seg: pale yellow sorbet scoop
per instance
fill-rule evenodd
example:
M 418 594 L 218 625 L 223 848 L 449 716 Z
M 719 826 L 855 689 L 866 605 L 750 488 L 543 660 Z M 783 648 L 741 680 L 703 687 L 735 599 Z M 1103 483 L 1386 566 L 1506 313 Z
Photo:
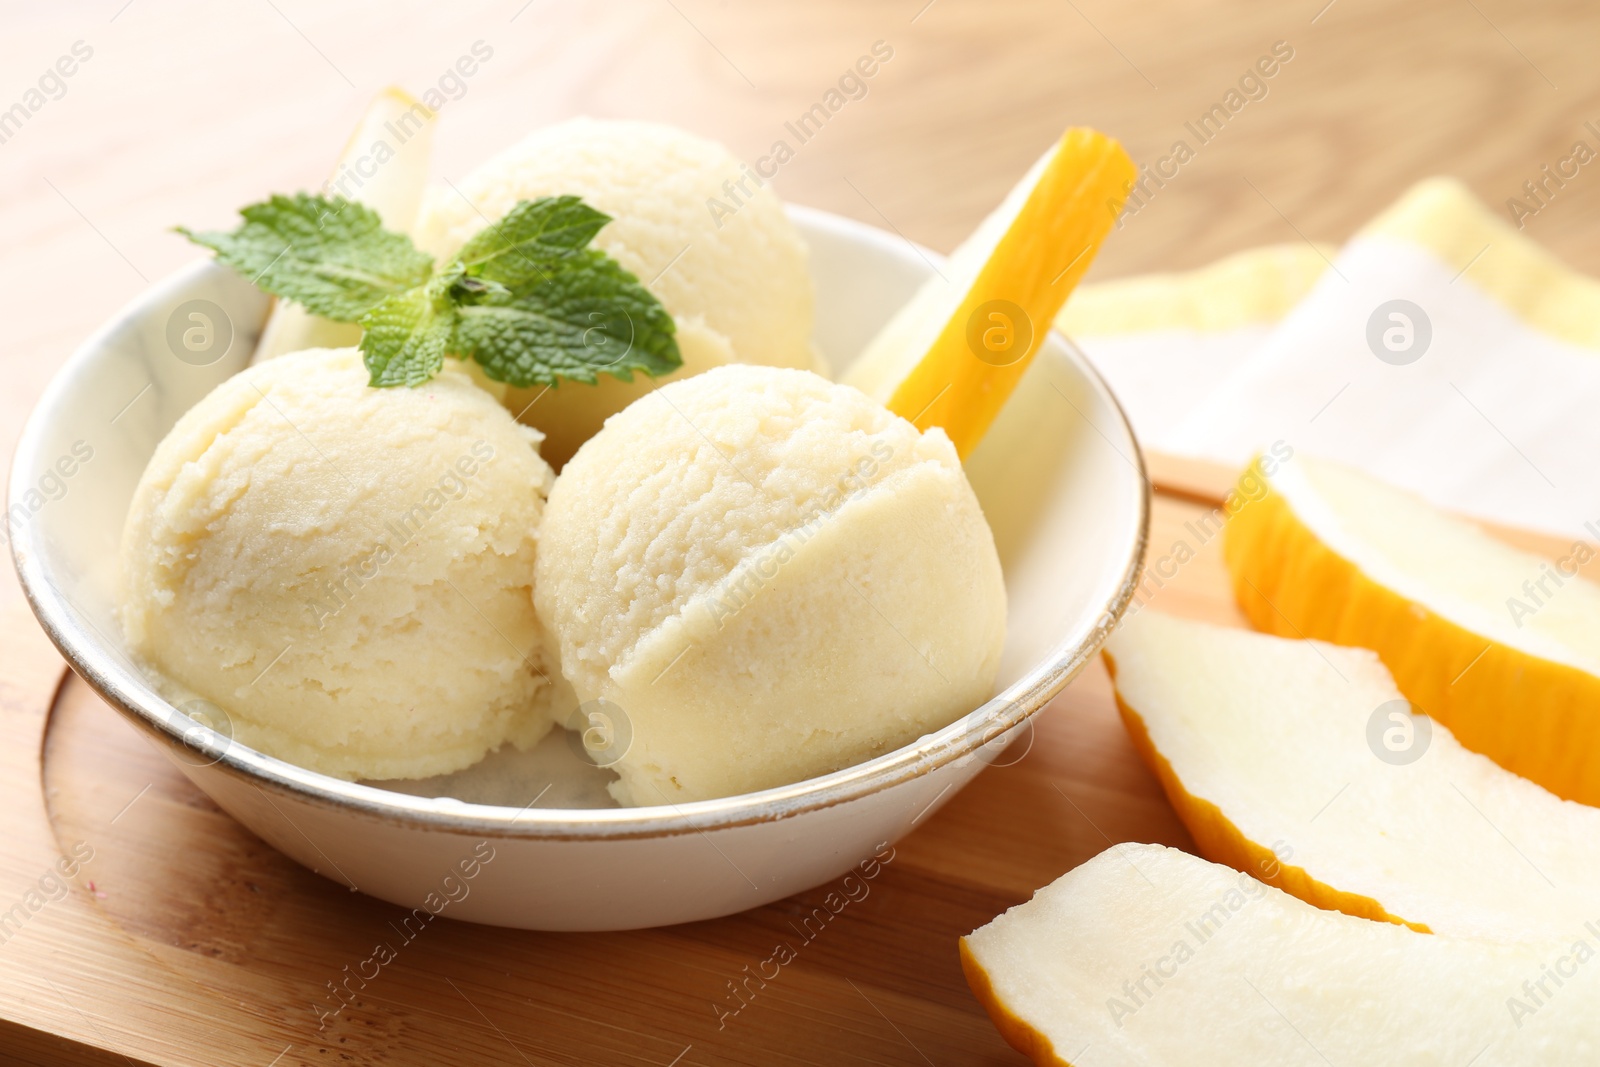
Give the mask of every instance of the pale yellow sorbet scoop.
M 787 784 L 854 764 L 896 748 L 971 711 L 991 697 L 1005 633 L 1005 593 L 993 538 L 949 440 L 940 429 L 923 433 L 860 392 L 806 371 L 732 365 L 665 386 L 613 417 L 569 462 L 551 493 L 541 534 L 535 597 L 543 620 L 559 642 L 563 671 L 583 701 L 605 700 L 620 757 L 612 792 L 623 804 L 646 805 L 720 797 Z
M 295 353 L 252 367 L 223 383 L 186 413 L 158 447 L 135 492 L 122 543 L 123 623 L 132 648 L 169 679 L 223 709 L 237 740 L 303 767 L 346 778 L 412 778 L 464 769 L 501 744 L 532 745 L 551 727 L 543 635 L 531 604 L 536 534 L 552 474 L 537 452 L 538 439 L 450 362 L 436 379 L 419 388 L 373 389 L 355 348 Z
M 520 200 L 571 194 L 612 217 L 593 242 L 641 281 L 674 317 L 683 365 L 668 378 L 683 378 L 732 361 L 812 369 L 817 363 L 811 347 L 813 298 L 805 245 L 770 187 L 754 184 L 748 170 L 725 147 L 675 128 L 647 122 L 575 118 L 536 131 L 454 184 L 438 187 L 426 198 L 416 232 L 419 247 L 445 261 L 476 233 L 504 215 Z M 630 383 L 603 373 L 595 385 L 565 379 L 552 387 L 512 388 L 504 398 L 509 410 L 547 435 L 543 454 L 558 469 L 613 414 L 661 383 L 637 372 Z

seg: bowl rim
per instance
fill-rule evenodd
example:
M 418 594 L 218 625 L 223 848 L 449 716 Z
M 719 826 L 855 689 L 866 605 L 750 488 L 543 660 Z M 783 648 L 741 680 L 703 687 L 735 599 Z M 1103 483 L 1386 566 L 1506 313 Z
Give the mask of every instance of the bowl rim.
M 999 694 L 947 726 L 865 762 L 788 785 L 712 800 L 615 809 L 516 808 L 410 795 L 332 777 L 280 760 L 209 730 L 179 729 L 173 717 L 187 719 L 144 680 L 123 667 L 45 574 L 33 544 L 33 524 L 19 524 L 10 541 L 14 565 L 26 600 L 45 632 L 75 673 L 138 729 L 170 750 L 186 750 L 203 760 L 176 760 L 182 769 L 214 767 L 256 789 L 269 788 L 305 804 L 419 829 L 492 838 L 603 841 L 677 836 L 778 821 L 858 800 L 926 775 L 1014 732 L 1052 701 L 1088 663 L 1123 617 L 1135 593 L 1149 540 L 1152 489 L 1144 456 L 1122 404 L 1094 366 L 1068 337 L 1052 328 L 1075 364 L 1102 393 L 1133 444 L 1133 465 L 1138 483 L 1137 526 L 1115 591 L 1087 633 L 1063 642 Z M 78 348 L 57 371 L 26 421 L 9 473 L 8 509 L 36 465 L 45 430 L 43 415 L 67 386 L 73 366 L 84 362 L 121 325 L 146 313 L 164 291 L 184 289 L 209 272 L 222 269 L 209 259 L 185 267 L 141 292 Z M 814 227 L 832 230 L 856 240 L 908 249 L 931 264 L 944 257 L 867 224 L 813 208 L 789 205 L 789 212 Z

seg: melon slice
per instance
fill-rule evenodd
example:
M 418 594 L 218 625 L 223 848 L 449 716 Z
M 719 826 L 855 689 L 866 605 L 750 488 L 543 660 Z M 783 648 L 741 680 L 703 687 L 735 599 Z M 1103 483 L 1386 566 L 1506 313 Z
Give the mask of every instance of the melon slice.
M 921 428 L 943 427 L 963 459 L 976 447 L 1030 362 L 1073 288 L 1084 274 L 1116 219 L 1136 169 L 1118 142 L 1091 128 L 1070 128 L 979 227 L 950 257 L 945 266 L 880 331 L 844 379 Z
M 960 941 L 966 979 L 1005 1039 L 1038 1064 L 1114 1067 L 1271 1065 L 1275 1067 L 1588 1065 L 1600 1058 L 1600 922 L 1583 925 L 1556 942 L 1509 944 L 1428 934 L 1318 909 L 1237 872 L 1160 845 L 1122 845 L 1111 848 Z
M 1469 522 L 1440 511 L 1420 499 L 1345 466 L 1298 455 L 1272 473 L 1264 498 L 1252 471 L 1246 497 L 1260 499 L 1239 511 L 1224 527 L 1224 550 L 1238 602 L 1253 625 L 1267 632 L 1371 648 L 1381 657 L 1406 697 L 1453 732 L 1461 743 L 1564 798 L 1600 805 L 1600 587 L 1575 575 L 1593 551 L 1580 543 L 1564 559 L 1552 562 L 1500 542 Z
M 1441 725 L 1415 715 L 1375 653 L 1212 626 L 1145 610 L 1124 621 L 1103 652 L 1114 677 L 1117 703 L 1134 742 L 1206 858 L 1252 873 L 1314 905 L 1446 934 L 1508 940 L 1560 939 L 1600 914 L 1600 810 L 1564 800 L 1465 748 Z M 1262 865 L 1293 850 L 1266 875 Z
M 323 192 L 364 204 L 377 212 L 386 229 L 407 234 L 416 222 L 428 174 L 436 113 L 402 90 L 391 86 L 375 98 L 348 140 Z M 278 300 L 256 346 L 253 363 L 309 348 L 352 347 L 360 342 L 362 330 L 358 324 L 337 322 L 313 315 L 297 304 Z

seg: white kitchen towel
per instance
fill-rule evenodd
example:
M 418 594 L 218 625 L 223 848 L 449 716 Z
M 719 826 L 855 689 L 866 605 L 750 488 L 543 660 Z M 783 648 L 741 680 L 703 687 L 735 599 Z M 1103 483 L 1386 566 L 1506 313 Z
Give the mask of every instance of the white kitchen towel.
M 1298 243 L 1247 250 L 1194 271 L 1133 277 L 1084 286 L 1069 299 L 1056 324 L 1091 360 L 1118 396 L 1144 448 L 1171 453 L 1170 433 L 1209 397 L 1267 339 L 1276 323 L 1309 292 L 1336 251 Z
M 1591 539 L 1600 520 L 1600 284 L 1567 268 L 1490 211 L 1454 180 L 1432 179 L 1418 185 L 1348 243 L 1306 297 L 1227 381 L 1160 441 L 1174 453 L 1242 466 L 1256 452 L 1282 440 L 1296 450 L 1345 461 L 1451 509 L 1498 523 Z

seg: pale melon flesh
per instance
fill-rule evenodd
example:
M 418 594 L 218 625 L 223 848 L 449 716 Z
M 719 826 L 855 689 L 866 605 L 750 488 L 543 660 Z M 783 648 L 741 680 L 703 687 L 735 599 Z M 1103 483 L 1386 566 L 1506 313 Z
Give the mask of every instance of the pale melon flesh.
M 417 219 L 429 168 L 436 113 L 401 90 L 390 87 L 376 97 L 349 138 L 322 193 L 362 203 L 377 212 L 387 229 L 407 233 Z M 338 348 L 359 345 L 363 329 L 356 323 L 338 322 L 315 316 L 299 305 L 279 299 L 266 323 L 251 362 L 260 362 L 292 352 L 313 348 Z
M 1435 612 L 1465 630 L 1527 653 L 1593 673 L 1600 673 L 1600 585 L 1572 576 L 1572 560 L 1564 567 L 1495 539 L 1468 521 L 1440 511 L 1418 497 L 1344 465 L 1298 455 L 1272 477 L 1273 488 L 1284 494 L 1293 509 L 1336 553 L 1355 564 L 1373 581 Z M 1583 560 L 1593 553 L 1578 551 Z
M 1142 1065 L 1320 1067 L 1349 1065 L 1495 1067 L 1593 1064 L 1600 1055 L 1600 921 L 1549 944 L 1505 944 L 1419 933 L 1407 928 L 1320 910 L 1225 867 L 1158 845 L 1114 846 L 963 939 L 961 947 L 967 978 L 1005 1037 L 1038 1063 L 1101 1067 Z
M 1326 890 L 1375 901 L 1388 916 L 1440 933 L 1513 939 L 1568 936 L 1600 913 L 1600 809 L 1563 800 L 1461 746 L 1443 725 L 1414 715 L 1377 655 L 1367 650 L 1276 637 L 1183 620 L 1146 610 L 1125 621 L 1106 647 L 1124 717 L 1149 740 L 1145 753 L 1209 858 L 1245 867 L 1223 836 L 1229 831 L 1269 851 L 1293 850 L 1285 868 L 1304 872 L 1314 886 L 1288 878 L 1279 884 L 1321 906 L 1342 906 Z M 1217 855 L 1205 845 L 1215 835 L 1221 842 Z
M 1450 729 L 1462 744 L 1568 800 L 1600 806 L 1600 585 L 1578 576 L 1595 551 L 1582 541 L 1552 552 L 1548 560 L 1501 542 L 1480 529 L 1364 472 L 1297 454 L 1262 482 L 1254 466 L 1239 480 L 1240 493 L 1251 502 L 1234 513 L 1224 528 L 1224 551 L 1238 604 L 1255 628 L 1281 636 L 1318 639 L 1375 650 L 1408 698 Z

